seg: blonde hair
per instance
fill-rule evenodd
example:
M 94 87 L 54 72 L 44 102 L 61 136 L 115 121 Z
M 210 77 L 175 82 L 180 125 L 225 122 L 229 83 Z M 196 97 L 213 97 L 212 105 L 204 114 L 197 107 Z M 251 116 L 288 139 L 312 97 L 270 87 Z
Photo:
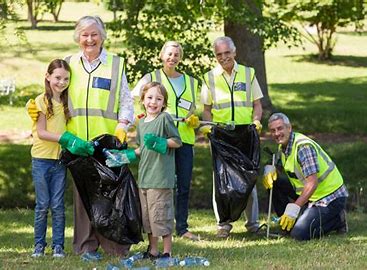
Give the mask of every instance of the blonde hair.
M 168 95 L 167 91 L 163 85 L 161 83 L 153 81 L 154 82 L 150 82 L 144 85 L 141 91 L 140 98 L 140 102 L 143 103 L 146 94 L 149 89 L 156 87 L 159 89 L 160 93 L 163 97 L 164 99 L 163 106 L 161 111 L 163 111 L 167 108 L 168 100 Z
M 75 26 L 74 37 L 74 41 L 79 44 L 80 39 L 80 35 L 83 30 L 92 25 L 95 24 L 102 37 L 102 42 L 107 39 L 107 35 L 104 24 L 102 20 L 99 16 L 84 16 L 77 21 Z
M 184 58 L 183 57 L 183 49 L 180 43 L 176 41 L 167 41 L 163 46 L 160 52 L 160 57 L 161 59 L 165 51 L 168 47 L 174 47 L 179 49 L 180 55 L 180 59 Z

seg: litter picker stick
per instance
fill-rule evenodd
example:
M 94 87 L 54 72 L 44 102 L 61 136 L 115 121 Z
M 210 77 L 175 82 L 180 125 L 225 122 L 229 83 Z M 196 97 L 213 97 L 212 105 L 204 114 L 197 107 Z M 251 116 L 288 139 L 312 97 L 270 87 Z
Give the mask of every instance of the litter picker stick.
M 270 232 L 270 227 L 271 223 L 270 225 L 272 202 L 273 188 L 270 189 L 269 200 L 268 208 L 267 225 L 267 229 L 266 236 L 268 240 Z M 275 154 L 272 154 L 272 166 L 275 166 Z
M 234 122 L 224 123 L 219 123 L 210 121 L 200 120 L 199 123 L 205 125 L 209 125 L 218 126 L 228 130 L 234 130 L 235 128 L 235 124 Z M 184 122 L 185 122 L 185 118 L 173 118 L 173 121 Z

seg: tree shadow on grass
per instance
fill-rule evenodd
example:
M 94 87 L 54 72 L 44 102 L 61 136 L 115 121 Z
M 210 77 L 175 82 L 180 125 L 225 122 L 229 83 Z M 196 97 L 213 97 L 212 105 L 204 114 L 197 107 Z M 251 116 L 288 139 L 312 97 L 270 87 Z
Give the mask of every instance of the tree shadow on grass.
M 333 54 L 332 59 L 324 61 L 319 60 L 317 55 L 311 54 L 307 54 L 309 55 L 289 55 L 285 57 L 290 58 L 295 62 L 307 62 L 320 65 L 335 66 L 342 66 L 360 68 L 366 68 L 367 66 L 367 57 L 363 56 L 354 56 L 338 55 L 334 55 Z
M 367 107 L 365 104 L 367 97 L 366 87 L 367 81 L 367 77 L 357 77 L 355 78 L 350 78 L 333 81 L 317 81 L 301 83 L 279 84 L 270 84 L 270 94 L 277 110 L 285 113 L 290 117 L 293 127 L 300 132 L 309 133 L 319 132 L 342 133 L 346 134 L 350 133 L 361 134 L 367 134 L 367 119 L 363 116 L 367 115 Z

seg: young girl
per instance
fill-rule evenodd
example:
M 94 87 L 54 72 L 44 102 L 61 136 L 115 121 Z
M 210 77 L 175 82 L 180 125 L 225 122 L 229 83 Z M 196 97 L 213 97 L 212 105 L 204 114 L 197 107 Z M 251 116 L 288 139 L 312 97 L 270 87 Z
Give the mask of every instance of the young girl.
M 138 183 L 139 189 L 139 195 L 141 204 L 144 230 L 148 234 L 149 244 L 148 249 L 145 255 L 152 259 L 157 258 L 159 254 L 158 247 L 158 237 L 163 236 L 163 255 L 160 257 L 171 257 L 172 234 L 174 222 L 173 189 L 175 185 L 175 171 L 174 148 L 179 148 L 182 144 L 178 131 L 170 115 L 164 111 L 167 107 L 167 92 L 162 84 L 155 82 L 150 82 L 143 87 L 141 94 L 141 101 L 145 110 L 146 116 L 140 120 L 137 129 L 137 142 L 139 146 L 135 154 L 140 155 Z
M 65 224 L 64 201 L 64 195 L 66 180 L 66 168 L 59 162 L 59 158 L 61 150 L 58 143 L 63 135 L 65 138 L 66 123 L 70 116 L 67 104 L 67 91 L 70 79 L 70 67 L 64 60 L 56 59 L 49 64 L 45 78 L 45 93 L 38 96 L 35 100 L 39 115 L 37 122 L 34 122 L 32 129 L 33 140 L 34 140 L 31 152 L 32 156 L 32 175 L 35 188 L 36 200 L 34 229 L 35 237 L 35 247 L 32 257 L 38 257 L 43 256 L 46 245 L 46 236 L 48 208 L 51 208 L 52 216 L 52 241 L 53 257 L 64 257 L 64 234 Z

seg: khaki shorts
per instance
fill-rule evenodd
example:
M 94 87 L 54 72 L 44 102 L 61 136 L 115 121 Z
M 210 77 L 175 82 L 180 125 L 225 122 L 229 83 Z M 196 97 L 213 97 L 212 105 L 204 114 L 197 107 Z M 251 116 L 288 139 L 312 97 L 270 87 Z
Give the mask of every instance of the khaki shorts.
M 173 193 L 173 189 L 139 189 L 139 196 L 141 205 L 142 213 L 142 220 L 144 232 L 151 233 L 153 237 L 166 236 L 164 235 L 172 234 L 174 225 Z

